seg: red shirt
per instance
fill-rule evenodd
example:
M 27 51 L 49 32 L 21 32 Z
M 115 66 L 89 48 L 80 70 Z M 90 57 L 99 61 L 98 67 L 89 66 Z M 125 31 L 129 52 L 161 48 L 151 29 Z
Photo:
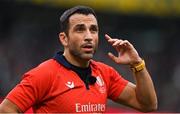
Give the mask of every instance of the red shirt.
M 105 112 L 106 108 L 106 104 L 107 98 L 114 100 L 116 100 L 121 93 L 125 87 L 127 85 L 128 81 L 124 79 L 111 67 L 99 62 L 91 61 L 90 66 L 92 70 L 92 75 L 96 77 L 97 80 L 95 84 L 89 86 L 90 90 L 87 90 L 85 84 L 75 72 L 67 68 L 63 66 L 65 65 L 59 64 L 55 59 L 51 59 L 44 62 L 37 67 L 24 74 L 22 81 L 8 94 L 6 98 L 16 104 L 23 112 L 33 106 L 33 111 L 38 113 L 43 112 Z

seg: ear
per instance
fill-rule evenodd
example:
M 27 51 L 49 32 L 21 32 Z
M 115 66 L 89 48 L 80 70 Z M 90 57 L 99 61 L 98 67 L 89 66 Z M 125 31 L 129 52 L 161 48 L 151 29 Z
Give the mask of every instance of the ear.
M 64 32 L 60 32 L 59 35 L 59 40 L 63 46 L 67 46 L 68 44 L 68 40 L 66 34 Z

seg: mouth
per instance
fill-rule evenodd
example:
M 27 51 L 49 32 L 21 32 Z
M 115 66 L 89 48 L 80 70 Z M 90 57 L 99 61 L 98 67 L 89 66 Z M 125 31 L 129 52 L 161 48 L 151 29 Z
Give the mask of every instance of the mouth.
M 82 44 L 82 49 L 86 51 L 87 52 L 92 52 L 93 50 L 93 45 L 91 44 L 84 44 L 83 46 Z

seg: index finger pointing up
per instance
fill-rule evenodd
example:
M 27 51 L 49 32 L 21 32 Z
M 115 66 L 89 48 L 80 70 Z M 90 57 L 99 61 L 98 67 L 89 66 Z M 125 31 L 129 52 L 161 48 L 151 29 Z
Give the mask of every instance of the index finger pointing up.
M 108 40 L 112 39 L 109 35 L 105 34 L 105 38 Z

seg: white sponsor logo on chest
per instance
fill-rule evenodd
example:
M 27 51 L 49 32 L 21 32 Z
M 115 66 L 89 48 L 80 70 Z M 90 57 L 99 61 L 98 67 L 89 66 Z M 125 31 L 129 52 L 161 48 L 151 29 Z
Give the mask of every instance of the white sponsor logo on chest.
M 99 87 L 99 91 L 102 93 L 105 93 L 106 91 L 105 85 L 103 79 L 99 76 L 97 76 L 96 79 L 97 79 L 96 83 Z
M 68 81 L 65 85 L 70 88 L 71 88 L 71 89 L 75 87 L 74 84 L 74 82 L 72 82 Z
M 76 112 L 105 112 L 106 106 L 105 104 L 101 104 L 97 103 L 97 105 L 95 102 L 95 104 L 88 102 L 90 103 L 85 104 L 77 103 L 75 104 L 76 110 Z

